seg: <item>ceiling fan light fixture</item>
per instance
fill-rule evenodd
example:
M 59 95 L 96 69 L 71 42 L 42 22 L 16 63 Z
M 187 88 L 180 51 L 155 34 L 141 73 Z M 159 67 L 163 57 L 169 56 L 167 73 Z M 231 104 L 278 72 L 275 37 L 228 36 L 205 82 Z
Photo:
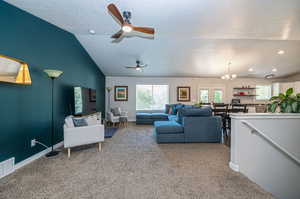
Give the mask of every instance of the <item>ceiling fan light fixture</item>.
M 122 29 L 123 31 L 128 33 L 132 31 L 132 27 L 127 25 L 123 25 L 125 26 L 122 26 Z

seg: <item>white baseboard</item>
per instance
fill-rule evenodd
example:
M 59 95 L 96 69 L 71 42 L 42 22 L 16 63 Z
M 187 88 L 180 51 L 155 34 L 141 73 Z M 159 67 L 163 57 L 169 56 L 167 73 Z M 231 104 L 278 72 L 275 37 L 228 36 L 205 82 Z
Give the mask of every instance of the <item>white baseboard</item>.
M 14 169 L 16 170 L 28 164 L 29 164 L 34 161 L 42 157 L 51 151 L 51 147 L 50 147 L 46 149 L 26 159 L 16 164 L 15 165 Z M 56 149 L 63 146 L 63 141 L 60 142 L 54 145 L 54 149 Z
M 233 171 L 238 172 L 239 172 L 239 165 L 236 164 L 230 161 L 229 164 L 229 166 Z

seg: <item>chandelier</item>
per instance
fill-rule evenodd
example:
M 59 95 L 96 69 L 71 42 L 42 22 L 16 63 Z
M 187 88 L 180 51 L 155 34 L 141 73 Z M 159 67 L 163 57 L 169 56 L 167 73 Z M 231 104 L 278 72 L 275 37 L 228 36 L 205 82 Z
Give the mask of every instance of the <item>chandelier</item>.
M 230 69 L 231 62 L 229 62 L 227 68 L 227 73 L 225 75 L 221 76 L 221 79 L 226 80 L 232 80 L 237 78 L 237 75 L 235 74 L 231 74 Z

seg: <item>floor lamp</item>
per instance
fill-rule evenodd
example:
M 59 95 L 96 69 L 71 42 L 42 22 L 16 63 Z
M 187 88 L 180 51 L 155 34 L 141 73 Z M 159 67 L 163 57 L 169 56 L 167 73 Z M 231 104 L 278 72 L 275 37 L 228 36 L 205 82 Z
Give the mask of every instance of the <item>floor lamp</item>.
M 110 93 L 112 89 L 113 88 L 107 87 L 106 88 L 106 89 L 108 93 L 108 98 L 107 96 L 108 100 L 107 98 L 108 102 L 107 105 L 108 109 L 107 107 L 107 112 L 110 112 Z
M 43 71 L 49 76 L 47 77 L 51 78 L 52 86 L 52 117 L 51 134 L 51 142 L 52 148 L 51 152 L 50 152 L 45 156 L 47 157 L 51 157 L 57 155 L 58 155 L 59 152 L 54 150 L 54 110 L 53 112 L 54 106 L 54 99 L 53 101 L 54 95 L 54 79 L 58 78 L 63 72 L 64 71 L 56 70 L 52 70 L 48 69 Z

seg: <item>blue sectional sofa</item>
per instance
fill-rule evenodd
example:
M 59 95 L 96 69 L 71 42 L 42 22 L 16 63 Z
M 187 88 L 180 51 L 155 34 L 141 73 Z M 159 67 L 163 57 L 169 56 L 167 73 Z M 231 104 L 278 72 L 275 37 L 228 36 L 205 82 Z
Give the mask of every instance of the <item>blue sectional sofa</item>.
M 221 117 L 212 115 L 212 109 L 209 107 L 202 108 L 198 108 L 191 106 L 179 105 L 172 105 L 170 106 L 176 107 L 176 111 L 168 109 L 170 105 L 167 105 L 165 113 L 140 113 L 137 116 L 137 124 L 154 124 L 156 137 L 158 143 L 174 143 L 197 142 L 221 142 L 221 136 L 222 132 L 221 127 Z

